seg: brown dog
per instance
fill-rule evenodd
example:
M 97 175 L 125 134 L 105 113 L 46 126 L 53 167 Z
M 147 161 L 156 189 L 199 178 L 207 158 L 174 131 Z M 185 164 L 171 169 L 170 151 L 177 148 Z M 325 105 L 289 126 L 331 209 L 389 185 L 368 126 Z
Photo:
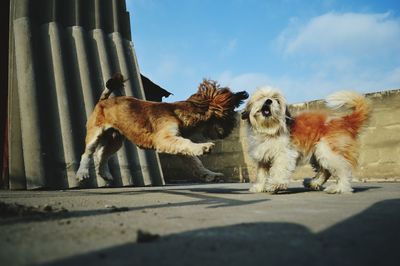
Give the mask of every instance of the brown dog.
M 77 172 L 77 177 L 79 181 L 89 178 L 89 166 L 90 158 L 94 153 L 96 172 L 107 181 L 112 181 L 112 177 L 107 168 L 107 161 L 110 156 L 120 149 L 125 137 L 142 149 L 154 149 L 158 152 L 164 153 L 197 156 L 209 152 L 214 145 L 212 142 L 194 143 L 189 138 L 196 133 L 200 133 L 205 137 L 210 139 L 223 138 L 230 134 L 235 125 L 235 109 L 249 96 L 245 91 L 233 93 L 227 88 L 221 88 L 215 81 L 205 80 L 200 84 L 197 92 L 184 101 L 172 103 L 163 103 L 146 101 L 126 96 L 109 98 L 110 94 L 115 90 L 123 87 L 124 80 L 122 75 L 117 73 L 108 81 L 99 101 L 87 122 L 87 133 L 85 141 L 85 151 L 81 158 L 80 166 Z

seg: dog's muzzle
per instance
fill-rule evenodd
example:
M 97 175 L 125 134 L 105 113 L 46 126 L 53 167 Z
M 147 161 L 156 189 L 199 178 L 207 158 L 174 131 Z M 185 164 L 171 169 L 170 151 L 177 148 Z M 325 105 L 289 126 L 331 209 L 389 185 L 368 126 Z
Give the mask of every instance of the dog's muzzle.
M 264 103 L 261 109 L 261 112 L 264 117 L 268 117 L 271 116 L 271 107 L 272 101 L 271 99 L 267 99 Z

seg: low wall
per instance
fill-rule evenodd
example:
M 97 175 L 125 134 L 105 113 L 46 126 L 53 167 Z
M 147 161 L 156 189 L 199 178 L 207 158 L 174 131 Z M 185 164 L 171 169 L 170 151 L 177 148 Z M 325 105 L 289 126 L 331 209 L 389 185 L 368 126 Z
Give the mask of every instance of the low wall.
M 400 181 L 400 90 L 392 90 L 390 91 L 372 93 L 365 95 L 371 103 L 372 110 L 371 117 L 362 133 L 360 137 L 360 146 L 359 165 L 354 174 L 354 178 L 360 181 Z M 228 138 L 216 142 L 215 148 L 211 154 L 200 157 L 205 166 L 211 170 L 224 173 L 226 181 L 240 182 L 255 181 L 255 164 L 249 157 L 247 153 L 246 132 L 246 123 L 240 120 L 240 116 L 238 113 L 237 118 L 238 125 L 233 132 Z M 192 179 L 191 172 L 179 156 L 161 155 L 160 158 L 165 177 L 167 181 L 179 181 Z M 290 107 L 293 114 L 301 111 L 310 109 L 312 110 L 325 108 L 322 100 L 299 104 L 295 104 Z M 304 166 L 298 168 L 294 174 L 292 179 L 301 179 L 305 177 L 312 177 L 313 173 L 310 166 Z

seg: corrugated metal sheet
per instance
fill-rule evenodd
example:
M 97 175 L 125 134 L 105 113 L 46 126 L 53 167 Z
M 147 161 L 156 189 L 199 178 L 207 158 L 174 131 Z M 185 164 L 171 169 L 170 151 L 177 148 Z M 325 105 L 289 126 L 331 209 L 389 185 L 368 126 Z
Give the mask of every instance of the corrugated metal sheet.
M 144 93 L 130 32 L 129 14 L 126 9 L 124 0 L 11 0 L 11 27 L 10 37 L 14 40 L 10 50 L 9 99 L 9 185 L 10 189 L 69 188 L 78 186 L 75 175 L 84 146 L 85 124 L 88 116 L 92 111 L 106 82 L 114 72 L 119 71 L 129 78 L 125 88 L 125 94 L 144 99 Z M 158 156 L 154 151 L 143 151 L 126 140 L 122 149 L 110 160 L 109 165 L 118 186 L 127 186 L 160 185 L 164 184 Z M 92 171 L 91 187 L 104 186 L 105 182 Z

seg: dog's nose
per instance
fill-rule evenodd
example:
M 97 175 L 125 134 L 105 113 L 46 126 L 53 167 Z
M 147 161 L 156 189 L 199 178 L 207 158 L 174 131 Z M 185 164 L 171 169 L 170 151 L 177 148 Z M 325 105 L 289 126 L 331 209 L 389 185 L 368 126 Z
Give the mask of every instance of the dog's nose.
M 265 102 L 265 105 L 271 105 L 272 104 L 272 100 L 271 99 L 267 99 Z

